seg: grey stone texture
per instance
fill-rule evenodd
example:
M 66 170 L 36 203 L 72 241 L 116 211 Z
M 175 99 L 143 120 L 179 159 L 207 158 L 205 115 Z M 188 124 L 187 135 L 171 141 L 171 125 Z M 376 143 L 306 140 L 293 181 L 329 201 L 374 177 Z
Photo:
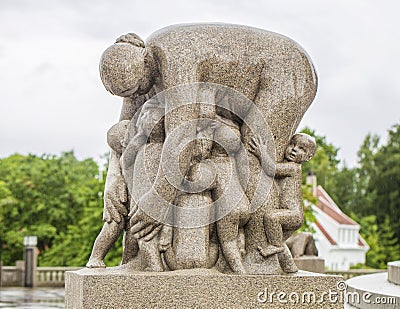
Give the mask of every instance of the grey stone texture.
M 119 125 L 109 132 L 108 141 L 112 150 L 105 189 L 104 226 L 96 241 L 87 266 L 94 268 L 105 267 L 103 259 L 120 234 L 125 232 L 125 248 L 121 263 L 135 265 L 136 270 L 158 271 L 215 267 L 223 272 L 241 274 L 276 274 L 297 272 L 297 268 L 285 241 L 303 222 L 301 198 L 301 163 L 310 159 L 315 151 L 315 141 L 303 134 L 294 134 L 302 117 L 314 99 L 317 86 L 317 79 L 314 68 L 306 52 L 293 40 L 278 34 L 245 26 L 226 24 L 187 24 L 167 27 L 155 32 L 144 42 L 138 35 L 130 33 L 122 36 L 104 52 L 100 62 L 100 73 L 105 88 L 113 94 L 124 98 Z M 180 183 L 206 183 L 209 175 L 213 176 L 208 186 L 197 192 L 182 187 Z M 223 87 L 236 92 L 236 97 L 218 99 L 221 93 L 228 92 Z M 187 228 L 181 224 L 192 221 L 209 223 Z M 217 202 L 217 209 L 214 213 L 197 211 L 209 207 Z M 160 157 L 171 158 L 167 166 L 160 165 Z M 164 116 L 156 119 L 157 109 L 164 109 Z M 182 85 L 193 86 L 189 91 L 179 91 Z M 211 85 L 209 89 L 200 88 L 199 83 Z M 193 98 L 193 91 L 201 103 L 205 100 L 208 104 L 201 104 Z M 226 209 L 230 209 L 222 217 L 217 215 Z M 173 205 L 172 211 L 162 205 Z M 164 94 L 164 101 L 158 98 L 159 94 Z M 123 127 L 126 131 L 122 142 Z M 225 101 L 225 106 L 216 101 Z M 131 121 L 127 127 L 125 120 Z
M 388 281 L 395 284 L 400 285 L 400 261 L 395 261 L 393 262 L 389 262 L 388 265 Z
M 295 133 L 300 121 L 315 97 L 317 86 L 317 77 L 312 63 L 306 52 L 293 40 L 275 33 L 245 26 L 226 24 L 187 24 L 167 27 L 154 33 L 145 41 L 132 32 L 121 36 L 103 54 L 100 63 L 100 73 L 104 86 L 111 93 L 124 98 L 119 122 L 107 133 L 111 152 L 104 194 L 104 226 L 97 238 L 86 269 L 66 274 L 66 308 L 255 308 L 259 307 L 284 308 L 294 297 L 296 308 L 307 308 L 311 305 L 303 297 L 315 296 L 311 306 L 316 308 L 343 308 L 340 299 L 331 301 L 326 297 L 332 292 L 339 293 L 338 287 L 341 277 L 299 271 L 285 242 L 303 223 L 301 164 L 311 159 L 316 149 L 315 140 L 308 135 Z M 125 233 L 122 266 L 105 269 L 104 258 L 121 233 Z
M 398 308 L 400 301 L 400 286 L 388 281 L 388 276 L 387 272 L 354 277 L 346 281 L 347 285 L 348 300 L 348 304 L 356 308 L 364 309 L 377 308 L 381 309 Z
M 122 267 L 103 269 L 85 269 L 66 273 L 66 308 L 200 308 L 311 308 L 343 308 L 341 290 L 337 288 L 338 284 L 343 278 L 339 276 L 330 276 L 300 271 L 296 274 L 290 275 L 245 275 L 241 276 L 224 274 L 211 269 L 193 269 L 159 273 L 145 272 L 128 272 Z M 329 301 L 329 293 L 338 295 Z M 278 293 L 282 293 L 280 300 L 278 298 Z
M 325 271 L 325 260 L 322 258 L 315 256 L 303 256 L 299 257 L 294 257 L 294 261 L 298 269 L 301 270 L 312 272 L 320 273 L 324 273 Z
M 293 257 L 295 258 L 303 256 L 318 256 L 318 251 L 316 247 L 314 239 L 312 233 L 308 232 L 299 232 L 299 233 L 292 235 L 288 240 L 287 238 L 286 243 L 290 250 Z

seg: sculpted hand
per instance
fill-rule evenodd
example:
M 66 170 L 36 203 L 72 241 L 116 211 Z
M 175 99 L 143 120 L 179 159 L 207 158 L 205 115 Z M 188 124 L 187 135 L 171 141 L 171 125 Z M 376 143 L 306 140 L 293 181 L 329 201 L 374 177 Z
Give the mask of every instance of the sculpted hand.
M 129 225 L 132 232 L 136 238 L 140 238 L 144 237 L 146 241 L 152 239 L 158 232 L 162 226 L 160 222 L 146 214 L 143 210 L 150 210 L 160 206 L 157 200 L 154 192 L 150 191 L 143 196 L 139 201 L 137 206 L 132 208 L 129 214 L 130 220 Z
M 254 137 L 252 135 L 251 139 L 248 144 L 250 147 L 250 152 L 254 154 L 260 161 L 262 160 L 262 156 L 261 153 L 262 149 L 260 149 L 264 146 L 263 144 L 260 136 Z
M 259 160 L 265 173 L 269 176 L 273 177 L 275 173 L 275 163 L 272 159 L 267 152 L 267 147 L 266 143 L 263 143 L 261 138 L 262 137 L 259 136 L 255 137 L 251 137 L 251 139 L 249 143 L 250 148 L 250 152 L 254 154 Z
M 120 175 L 113 177 L 109 182 L 107 179 L 104 192 L 104 219 L 107 223 L 111 223 L 112 220 L 120 224 L 122 217 L 127 215 L 127 207 L 123 204 L 127 202 L 128 195 L 124 178 Z
M 127 33 L 129 34 L 122 35 L 116 39 L 116 43 L 127 43 L 131 44 L 135 46 L 144 48 L 145 47 L 144 43 L 140 38 L 140 37 L 133 33 Z

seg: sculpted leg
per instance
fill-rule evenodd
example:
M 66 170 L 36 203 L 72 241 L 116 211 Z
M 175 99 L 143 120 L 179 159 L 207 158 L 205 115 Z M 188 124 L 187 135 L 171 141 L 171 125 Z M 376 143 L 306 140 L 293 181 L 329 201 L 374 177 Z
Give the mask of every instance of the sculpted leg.
M 298 269 L 295 263 L 291 253 L 290 250 L 286 244 L 287 243 L 283 243 L 283 245 L 284 251 L 278 255 L 279 262 L 281 267 L 284 272 L 289 273 L 293 273 L 298 271 Z M 294 230 L 284 230 L 283 233 L 284 241 L 288 238 L 293 234 Z
M 209 259 L 210 229 L 208 225 L 190 228 L 183 226 L 188 226 L 189 220 L 195 220 L 187 216 L 192 213 L 187 211 L 193 208 L 193 214 L 197 215 L 198 222 L 210 222 L 210 210 L 207 206 L 212 205 L 212 200 L 209 192 L 205 192 L 200 194 L 190 194 L 182 195 L 176 200 L 177 206 L 174 220 L 176 225 L 173 232 L 173 246 L 167 250 L 165 254 L 166 262 L 170 269 L 174 270 L 179 269 L 206 268 L 209 263 Z
M 150 271 L 159 272 L 164 271 L 164 268 L 162 262 L 161 257 L 158 246 L 158 241 L 157 237 L 154 237 L 154 238 L 148 241 L 146 241 L 141 239 L 138 241 L 140 250 L 143 258 L 144 259 L 147 266 L 144 271 Z
M 238 242 L 238 238 L 239 220 L 238 216 L 234 214 L 233 215 L 229 214 L 217 222 L 217 231 L 222 251 L 230 267 L 234 273 L 239 274 L 246 274 L 246 272 L 242 262 L 242 257 L 239 246 Z
M 243 228 L 239 228 L 238 243 L 239 250 L 242 256 L 246 254 L 245 239 L 245 233 Z
M 284 248 L 282 246 L 282 241 L 283 237 L 282 226 L 280 222 L 279 217 L 274 215 L 274 213 L 267 213 L 264 217 L 264 226 L 265 232 L 268 242 L 268 244 L 258 246 L 259 251 L 262 256 L 267 257 L 278 253 L 283 252 Z
M 106 255 L 113 245 L 117 240 L 121 233 L 124 227 L 124 219 L 119 224 L 114 221 L 110 223 L 105 222 L 101 231 L 95 241 L 92 252 L 86 267 L 93 268 L 105 268 L 106 266 L 103 261 Z
M 270 214 L 269 213 L 265 215 L 264 219 L 264 223 L 266 235 L 268 240 L 270 244 L 276 247 L 281 247 L 283 238 L 282 226 L 280 222 L 279 217 L 275 216 L 274 213 Z
M 217 203 L 217 207 L 220 218 L 216 223 L 218 237 L 223 254 L 232 271 L 237 274 L 247 274 L 243 264 L 242 252 L 245 253 L 245 244 L 240 242 L 244 239 L 243 233 L 238 230 L 243 227 L 247 222 L 249 218 L 249 202 L 247 197 L 242 189 L 236 169 L 235 162 L 227 157 L 224 159 L 218 158 L 217 163 L 218 171 L 217 182 L 213 194 Z
M 297 211 L 293 210 L 279 209 L 280 210 L 275 210 L 271 213 L 265 214 L 264 218 L 264 222 L 265 232 L 269 243 L 271 244 L 272 248 L 260 249 L 261 255 L 267 256 L 279 252 L 283 252 L 282 244 L 286 239 L 283 232 L 285 230 L 289 230 L 293 231 L 297 229 L 302 225 L 303 221 L 303 215 Z
M 127 263 L 137 255 L 139 248 L 137 239 L 136 239 L 130 231 L 130 229 L 129 229 L 125 232 L 123 242 L 123 254 L 121 264 L 125 264 Z

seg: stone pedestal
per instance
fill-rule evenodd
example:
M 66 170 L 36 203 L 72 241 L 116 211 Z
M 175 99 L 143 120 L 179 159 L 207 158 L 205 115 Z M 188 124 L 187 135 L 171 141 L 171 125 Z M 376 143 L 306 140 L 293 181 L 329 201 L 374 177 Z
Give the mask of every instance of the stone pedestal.
M 146 272 L 130 272 L 122 267 L 103 269 L 84 269 L 66 273 L 66 285 L 65 300 L 66 308 L 228 308 L 283 308 L 287 307 L 304 308 L 343 308 L 343 292 L 340 288 L 340 283 L 343 279 L 339 276 L 331 276 L 301 271 L 292 275 L 247 275 L 243 276 L 222 274 L 214 270 L 204 269 L 182 270 L 158 273 Z
M 386 265 L 388 265 L 388 281 L 395 284 L 400 285 L 400 261 L 393 261 L 395 262 L 390 262 Z
M 294 258 L 295 263 L 298 268 L 298 269 L 306 271 L 320 273 L 324 273 L 325 271 L 324 259 L 321 258 L 316 256 L 300 256 L 302 257 Z
M 16 277 L 16 282 L 18 282 L 18 286 L 24 286 L 25 276 L 25 261 L 23 260 L 17 260 L 16 263 L 16 270 L 17 268 Z
M 37 254 L 38 250 L 37 247 L 33 246 L 26 246 L 24 249 L 24 285 L 26 287 L 34 287 L 36 286 L 37 262 Z
M 400 301 L 400 286 L 388 281 L 388 273 L 385 272 L 379 273 L 354 277 L 346 281 L 347 285 L 347 301 L 351 308 L 369 309 L 373 309 L 377 308 L 381 309 L 398 308 Z

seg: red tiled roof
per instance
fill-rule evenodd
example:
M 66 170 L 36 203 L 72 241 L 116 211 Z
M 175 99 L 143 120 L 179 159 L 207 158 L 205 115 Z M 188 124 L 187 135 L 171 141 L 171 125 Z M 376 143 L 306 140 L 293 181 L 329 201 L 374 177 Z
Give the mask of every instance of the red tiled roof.
M 358 224 L 342 212 L 338 206 L 335 203 L 324 189 L 320 185 L 317 188 L 317 205 L 314 205 L 317 207 L 327 215 L 335 221 L 340 224 L 347 225 L 358 225 Z M 332 245 L 337 245 L 337 243 L 324 227 L 317 221 L 316 224 L 317 227 L 330 243 Z M 357 245 L 361 247 L 368 247 L 368 245 L 362 237 L 359 234 L 357 240 Z
M 362 247 L 369 247 L 369 246 L 366 242 L 361 236 L 360 234 L 357 240 L 358 240 L 358 245 Z
M 353 225 L 357 225 L 357 223 L 355 222 L 342 212 L 340 209 L 323 189 L 321 186 L 318 186 L 317 191 L 317 197 L 318 201 L 316 206 L 334 220 L 340 224 Z
M 337 242 L 333 240 L 333 239 L 321 224 L 317 221 L 316 224 L 318 228 L 323 234 L 332 245 L 337 245 Z

